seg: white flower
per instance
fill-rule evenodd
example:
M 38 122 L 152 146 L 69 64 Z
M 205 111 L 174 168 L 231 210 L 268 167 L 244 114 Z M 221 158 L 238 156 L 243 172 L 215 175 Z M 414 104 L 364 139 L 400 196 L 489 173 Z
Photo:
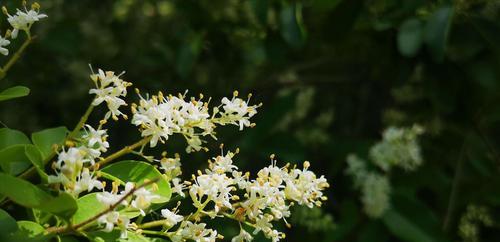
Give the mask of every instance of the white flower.
M 104 191 L 104 192 L 96 194 L 96 197 L 99 202 L 103 204 L 107 207 L 109 207 L 119 202 L 119 201 L 122 197 L 122 195 L 117 194 L 114 192 L 110 192 Z M 127 205 L 127 201 L 123 201 L 122 203 L 123 205 Z
M 98 218 L 97 222 L 101 224 L 105 224 L 105 226 L 104 231 L 109 232 L 110 232 L 113 230 L 115 223 L 117 223 L 120 216 L 119 212 L 113 211 L 112 211 Z
M 209 112 L 208 103 L 202 101 L 202 96 L 198 99 L 192 98 L 189 100 L 185 100 L 185 95 L 173 96 L 164 96 L 160 91 L 158 95 L 146 96 L 147 97 L 140 96 L 139 104 L 133 104 L 132 109 L 133 115 L 132 124 L 139 126 L 142 137 L 151 137 L 150 146 L 155 147 L 159 141 L 163 143 L 174 133 L 182 134 L 185 138 L 188 144 L 186 152 L 198 151 L 204 149 L 203 145 L 205 142 L 201 137 L 209 135 L 216 139 L 214 130 L 217 124 L 221 125 L 232 124 L 239 125 L 241 130 L 244 127 L 253 126 L 248 119 L 256 113 L 257 105 L 252 106 L 248 106 L 248 103 L 234 97 L 230 100 L 226 98 L 223 101 L 226 111 L 222 113 L 216 107 L 211 115 Z
M 12 38 L 16 39 L 19 31 L 19 30 L 28 31 L 31 27 L 32 24 L 38 21 L 43 18 L 45 18 L 48 16 L 45 14 L 40 14 L 39 11 L 35 11 L 34 9 L 23 11 L 19 10 L 18 8 L 16 14 L 12 16 L 12 15 L 8 14 L 8 18 L 7 19 L 8 21 L 14 29 L 11 34 Z
M 224 207 L 228 208 L 232 208 L 230 201 L 231 197 L 232 197 L 230 193 L 233 189 L 234 181 L 230 178 L 223 174 L 212 173 L 214 174 L 205 174 L 197 176 L 195 182 L 191 187 L 189 192 L 196 206 L 200 206 L 201 204 L 202 197 L 206 196 L 215 203 L 215 211 L 218 212 L 220 208 Z
M 106 152 L 109 147 L 109 143 L 106 140 L 108 136 L 106 130 L 96 130 L 92 127 L 89 125 L 85 125 L 86 129 L 85 130 L 85 134 L 81 137 L 86 140 L 87 140 L 88 144 L 86 145 L 91 148 L 95 148 L 97 144 L 97 148 L 96 149 L 100 151 L 101 152 Z
M 169 226 L 173 226 L 178 223 L 182 221 L 183 221 L 184 217 L 180 215 L 178 215 L 173 212 L 172 212 L 168 209 L 162 209 L 161 212 L 162 215 L 166 220 L 169 225 Z
M 141 215 L 145 216 L 146 215 L 144 211 L 146 209 L 151 205 L 152 200 L 159 198 L 161 197 L 157 195 L 144 188 L 140 188 L 134 192 L 135 199 L 131 201 L 131 207 L 135 208 L 139 210 L 140 210 Z
M 116 120 L 120 116 L 127 117 L 118 109 L 122 106 L 127 106 L 126 102 L 120 97 L 124 97 L 128 94 L 126 88 L 132 84 L 124 81 L 120 79 L 120 75 L 117 76 L 111 71 L 104 72 L 103 70 L 99 69 L 97 74 L 93 74 L 89 77 L 95 82 L 96 88 L 89 90 L 89 94 L 95 94 L 96 96 L 91 105 L 97 106 L 101 104 L 102 102 L 106 102 L 107 106 L 109 110 L 104 118 L 107 119 L 111 116 Z
M 93 190 L 95 188 L 99 189 L 103 189 L 104 188 L 102 182 L 93 177 L 93 174 L 91 174 L 88 168 L 83 168 L 83 170 L 80 174 L 76 183 L 75 184 L 72 192 L 77 195 L 82 192 L 85 191 L 89 192 Z
M 210 167 L 213 172 L 220 173 L 224 173 L 228 172 L 230 173 L 234 171 L 232 170 L 237 170 L 237 166 L 233 165 L 232 156 L 233 158 L 234 154 L 235 153 L 229 152 L 224 156 L 218 156 L 215 158 L 213 158 L 214 162 Z
M 6 56 L 9 54 L 9 50 L 6 48 L 4 48 L 4 46 L 8 46 L 10 43 L 10 41 L 5 38 L 4 38 L 0 36 L 0 54 L 2 54 Z
M 116 211 L 112 211 L 98 218 L 97 222 L 100 224 L 104 224 L 106 228 L 102 229 L 106 232 L 111 232 L 113 229 L 115 225 L 117 225 L 121 231 L 121 235 L 120 238 L 125 239 L 123 238 L 127 238 L 127 229 L 129 228 L 130 224 L 130 219 L 125 216 L 121 215 L 120 214 L 120 213 Z
M 173 178 L 171 181 L 173 186 L 172 187 L 172 193 L 176 193 L 180 195 L 181 197 L 185 197 L 184 191 L 183 193 L 182 190 L 184 190 L 186 186 L 181 182 L 181 179 L 177 178 Z
M 249 242 L 253 240 L 253 237 L 248 232 L 241 228 L 240 231 L 240 233 L 236 236 L 232 238 L 231 242 Z
M 194 224 L 190 221 L 186 222 L 185 226 L 181 231 L 181 237 L 193 240 L 197 242 L 213 242 L 216 240 L 217 236 L 217 231 L 210 229 L 206 229 L 206 224 L 204 223 Z
M 316 178 L 316 175 L 311 171 L 307 170 L 309 166 L 309 162 L 304 162 L 304 170 L 294 169 L 289 172 L 290 177 L 286 181 L 285 193 L 288 199 L 293 200 L 297 202 L 302 205 L 303 204 L 311 208 L 315 205 L 320 206 L 323 193 L 322 194 L 322 190 L 328 187 L 329 185 L 324 177 Z
M 423 129 L 419 125 L 415 125 L 410 128 L 402 128 L 390 127 L 385 130 L 383 134 L 383 140 L 374 145 L 370 150 L 370 156 L 375 165 L 379 166 L 382 170 L 387 171 L 393 166 L 398 166 L 410 171 L 414 170 L 422 164 L 422 157 L 419 144 L 418 143 L 418 137 L 423 133 Z

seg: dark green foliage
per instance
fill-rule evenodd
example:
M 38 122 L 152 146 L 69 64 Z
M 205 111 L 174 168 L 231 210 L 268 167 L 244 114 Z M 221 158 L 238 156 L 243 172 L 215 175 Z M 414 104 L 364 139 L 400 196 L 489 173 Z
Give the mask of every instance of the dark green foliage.
M 458 241 L 458 222 L 470 203 L 490 208 L 494 222 L 493 227 L 480 232 L 481 241 L 499 241 L 500 175 L 500 104 L 500 4 L 493 0 L 435 0 L 431 1 L 363 0 L 249 0 L 173 0 L 149 1 L 129 0 L 107 1 L 69 1 L 45 0 L 40 3 L 49 17 L 37 26 L 37 37 L 22 59 L 0 83 L 0 91 L 20 84 L 32 89 L 29 96 L 0 103 L 0 123 L 10 129 L 0 129 L 0 156 L 10 149 L 26 149 L 27 159 L 0 160 L 3 172 L 15 174 L 40 161 L 28 139 L 12 129 L 20 129 L 25 133 L 59 125 L 75 126 L 90 101 L 88 90 L 92 83 L 88 78 L 90 62 L 96 68 L 126 72 L 124 79 L 134 82 L 134 87 L 147 91 L 160 89 L 173 94 L 189 89 L 194 96 L 201 92 L 216 99 L 229 95 L 237 88 L 242 95 L 253 91 L 252 99 L 265 103 L 256 117 L 254 129 L 232 135 L 223 128 L 218 137 L 228 149 L 241 148 L 237 161 L 243 170 L 254 170 L 268 163 L 269 153 L 276 153 L 279 161 L 297 164 L 308 158 L 317 174 L 324 174 L 332 185 L 322 211 L 334 216 L 335 225 L 320 231 L 312 231 L 299 223 L 288 231 L 287 241 Z M 354 153 L 366 158 L 370 146 L 380 138 L 381 131 L 389 125 L 409 126 L 420 123 L 428 131 L 421 139 L 424 163 L 416 172 L 395 171 L 391 176 L 393 194 L 391 210 L 380 220 L 371 220 L 364 214 L 351 178 L 344 174 L 346 154 Z M 180 152 L 186 177 L 204 167 L 204 160 L 219 153 L 218 143 L 214 142 L 209 153 L 185 154 L 182 137 L 173 137 L 167 144 L 168 153 Z M 114 148 L 135 142 L 138 133 L 135 128 L 122 122 L 110 131 L 109 139 Z M 13 200 L 40 209 L 36 196 L 50 196 L 39 188 L 28 186 L 33 195 L 29 201 Z M 59 139 L 41 143 L 33 136 L 33 143 L 45 158 L 52 144 L 64 140 L 62 133 Z M 9 215 L 0 209 L 0 229 L 15 228 Z M 0 100 L 26 95 L 26 90 L 22 92 L 0 93 Z M 18 218 L 28 217 L 22 210 L 10 209 L 9 213 Z M 1 178 L 16 182 L 10 175 L 1 174 Z M 2 194 L 7 195 L 4 183 L 0 183 Z M 115 235 L 93 234 L 96 242 L 98 237 Z M 128 100 L 137 100 L 131 91 Z M 309 97 L 305 93 L 314 90 Z

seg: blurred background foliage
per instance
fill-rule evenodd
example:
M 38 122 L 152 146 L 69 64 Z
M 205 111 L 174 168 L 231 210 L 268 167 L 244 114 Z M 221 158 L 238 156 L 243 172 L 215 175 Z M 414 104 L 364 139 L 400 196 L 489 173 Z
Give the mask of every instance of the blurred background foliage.
M 105 70 L 126 71 L 125 78 L 142 91 L 172 93 L 182 92 L 187 88 L 192 96 L 201 92 L 216 99 L 230 95 L 236 88 L 242 95 L 252 92 L 254 101 L 265 103 L 256 118 L 257 127 L 242 133 L 228 127 L 219 130 L 220 140 L 212 143 L 208 153 L 184 154 L 182 138 L 171 140 L 167 147 L 168 152 L 181 154 L 186 177 L 206 164 L 202 161 L 219 153 L 218 142 L 224 142 L 226 149 L 242 148 L 236 159 L 242 169 L 255 170 L 269 163 L 269 155 L 274 152 L 280 161 L 298 163 L 309 158 L 313 170 L 326 175 L 333 187 L 327 192 L 330 199 L 321 210 L 296 209 L 285 241 L 499 241 L 500 188 L 500 139 L 500 0 L 406 0 L 149 0 L 83 1 L 41 0 L 42 9 L 50 16 L 36 27 L 36 41 L 0 86 L 27 85 L 33 90 L 30 96 L 0 104 L 0 119 L 2 125 L 29 133 L 43 128 L 65 125 L 72 127 L 83 113 L 91 98 L 87 93 L 90 86 L 88 63 Z M 420 123 L 427 131 L 421 140 L 425 165 L 416 172 L 393 171 L 391 209 L 382 219 L 370 219 L 364 214 L 351 178 L 344 174 L 346 154 L 353 153 L 366 157 L 370 146 L 380 139 L 382 130 L 389 126 L 407 126 Z M 138 139 L 138 132 L 122 121 L 111 128 L 110 143 L 117 148 Z M 232 235 L 238 232 L 236 223 L 214 224 L 225 234 Z M 20 5 L 19 1 L 1 1 L 11 9 Z M 1 17 L 3 30 L 7 27 L 6 19 Z M 91 119 L 95 124 L 100 116 L 96 113 Z M 128 100 L 138 100 L 133 94 Z

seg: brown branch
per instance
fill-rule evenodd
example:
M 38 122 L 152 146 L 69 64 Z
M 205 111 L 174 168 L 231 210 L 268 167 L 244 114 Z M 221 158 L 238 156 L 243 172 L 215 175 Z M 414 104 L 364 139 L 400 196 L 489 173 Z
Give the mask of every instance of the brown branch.
M 98 219 L 102 216 L 112 211 L 118 206 L 126 199 L 131 196 L 138 190 L 142 188 L 152 184 L 158 181 L 159 179 L 160 178 L 156 178 L 156 179 L 148 181 L 144 183 L 139 186 L 137 186 L 132 189 L 127 193 L 119 200 L 115 203 L 113 204 L 107 209 L 84 221 L 78 224 L 74 225 L 63 226 L 57 227 L 51 227 L 46 230 L 49 234 L 53 234 L 64 233 L 72 231 L 75 231 L 84 226 L 93 222 Z

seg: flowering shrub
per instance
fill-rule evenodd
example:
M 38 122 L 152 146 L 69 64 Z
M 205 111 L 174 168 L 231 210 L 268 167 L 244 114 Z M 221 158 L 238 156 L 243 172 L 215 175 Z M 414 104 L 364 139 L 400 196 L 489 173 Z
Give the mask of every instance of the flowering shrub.
M 135 88 L 139 102 L 129 104 L 124 100 L 132 83 L 123 80 L 125 75 L 99 69 L 89 76 L 95 87 L 88 91 L 94 98 L 80 121 L 71 131 L 64 127 L 52 128 L 33 133 L 30 140 L 22 132 L 7 128 L 0 129 L 0 199 L 5 207 L 15 204 L 25 207 L 33 219 L 17 221 L 4 210 L 0 210 L 1 229 L 0 241 L 71 241 L 70 236 L 86 237 L 92 241 L 185 241 L 213 241 L 225 237 L 210 227 L 203 221 L 222 218 L 233 220 L 240 225 L 240 231 L 231 241 L 251 241 L 254 235 L 260 232 L 272 241 L 280 241 L 286 235 L 275 225 L 282 219 L 287 226 L 291 207 L 298 204 L 311 208 L 320 207 L 327 198 L 322 193 L 329 185 L 326 179 L 313 173 L 307 160 L 301 168 L 287 164 L 280 165 L 272 154 L 269 164 L 253 175 L 239 169 L 232 159 L 238 154 L 238 150 L 225 152 L 221 144 L 221 154 L 209 160 L 206 170 L 199 171 L 188 180 L 183 179 L 180 155 L 169 157 L 165 151 L 159 159 L 146 154 L 145 149 L 161 146 L 177 133 L 186 139 L 188 153 L 203 150 L 208 151 L 205 144 L 210 139 L 217 140 L 216 131 L 218 126 L 230 125 L 237 126 L 239 131 L 256 125 L 250 121 L 261 105 L 250 104 L 250 95 L 244 101 L 235 90 L 232 97 L 222 99 L 220 104 L 211 107 L 211 99 L 205 100 L 203 96 L 189 98 L 187 93 L 175 95 L 165 95 L 160 91 L 156 95 L 142 94 Z M 17 38 L 20 31 L 26 34 L 25 42 L 0 71 L 3 78 L 32 40 L 30 30 L 33 24 L 48 16 L 41 13 L 39 4 L 34 3 L 29 10 L 24 2 L 23 10 L 17 9 L 13 16 L 3 7 L 11 27 L 0 40 L 0 53 L 9 56 L 9 42 Z M 110 146 L 108 131 L 113 123 L 122 120 L 129 121 L 139 129 L 140 138 L 136 143 L 120 148 Z M 0 101 L 29 94 L 29 89 L 15 86 L 0 93 Z M 98 124 L 91 124 L 87 121 L 94 109 L 105 105 L 106 113 Z M 136 154 L 139 160 L 119 160 L 126 154 Z M 181 203 L 191 204 L 193 209 L 185 211 L 179 208 Z M 128 105 L 131 111 L 131 117 L 125 113 Z M 162 214 L 159 219 L 152 214 Z M 109 150 L 118 150 L 110 154 Z

